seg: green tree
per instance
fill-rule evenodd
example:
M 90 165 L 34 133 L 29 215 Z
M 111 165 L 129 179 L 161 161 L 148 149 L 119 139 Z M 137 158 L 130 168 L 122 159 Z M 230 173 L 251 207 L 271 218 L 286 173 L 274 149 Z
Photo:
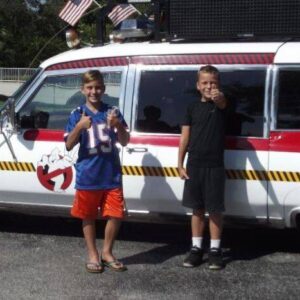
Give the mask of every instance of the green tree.
M 0 67 L 28 67 L 32 60 L 47 41 L 63 28 L 67 25 L 58 18 L 59 5 L 52 5 L 52 2 L 59 3 L 59 1 L 47 1 L 47 3 L 41 6 L 41 10 L 37 11 L 28 6 L 27 1 L 18 0 L 13 1 L 1 1 L 2 7 L 0 5 Z M 36 67 L 41 61 L 66 49 L 63 32 L 44 49 L 31 67 Z M 65 3 L 60 1 L 62 6 Z
M 37 67 L 41 62 L 50 57 L 68 49 L 65 40 L 65 34 L 64 29 L 68 27 L 68 24 L 59 18 L 59 12 L 64 6 L 66 1 L 62 0 L 0 0 L 0 67 Z M 96 44 L 96 29 L 97 15 L 99 11 L 94 3 L 80 20 L 76 26 L 82 36 L 82 40 L 88 43 Z M 109 33 L 112 29 L 111 22 L 107 22 L 106 28 Z M 100 0 L 96 1 L 101 5 L 105 5 L 108 1 Z M 144 5 L 137 5 L 140 10 L 144 11 Z

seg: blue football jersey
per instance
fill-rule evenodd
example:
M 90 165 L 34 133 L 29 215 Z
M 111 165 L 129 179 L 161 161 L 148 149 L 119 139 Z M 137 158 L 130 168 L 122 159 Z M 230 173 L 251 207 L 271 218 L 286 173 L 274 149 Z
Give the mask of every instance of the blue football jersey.
M 75 188 L 87 190 L 110 189 L 120 187 L 122 176 L 120 160 L 118 150 L 116 146 L 117 138 L 117 133 L 107 126 L 107 112 L 111 107 L 102 102 L 100 110 L 96 113 L 93 113 L 85 104 L 78 107 L 71 112 L 68 123 L 65 129 L 65 140 L 70 132 L 71 132 L 79 121 L 83 112 L 85 112 L 86 116 L 90 116 L 92 121 L 90 128 L 82 131 L 79 141 L 80 145 L 78 155 L 78 159 L 75 165 L 76 171 L 76 181 Z M 122 115 L 120 113 L 118 117 L 126 128 L 127 125 Z

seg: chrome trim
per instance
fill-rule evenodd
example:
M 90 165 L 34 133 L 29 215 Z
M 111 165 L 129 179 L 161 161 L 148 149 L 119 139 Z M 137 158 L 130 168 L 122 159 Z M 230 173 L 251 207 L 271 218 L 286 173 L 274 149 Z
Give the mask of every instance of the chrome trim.
M 270 125 L 272 120 L 271 116 L 271 112 L 272 92 L 272 82 L 273 70 L 272 66 L 268 66 L 266 73 L 265 87 L 264 100 L 264 119 L 263 132 L 263 136 L 264 138 L 268 138 L 270 133 Z
M 277 113 L 278 107 L 279 79 L 279 72 L 282 70 L 299 70 L 300 72 L 300 66 L 299 62 L 297 65 L 296 63 L 292 65 L 283 64 L 273 66 L 273 70 L 272 91 L 272 97 L 271 116 L 272 120 L 271 125 L 271 130 L 274 131 L 299 131 L 299 129 L 283 129 L 277 128 Z
M 18 202 L 10 203 L 0 202 L 0 211 L 8 211 L 16 213 L 20 213 L 43 216 L 56 216 L 71 217 L 70 212 L 71 205 L 56 205 L 46 204 L 26 203 L 26 204 Z M 127 217 L 125 217 L 124 221 L 137 222 L 171 223 L 189 223 L 190 221 L 191 213 L 187 214 L 177 214 L 155 213 L 148 211 L 128 210 Z M 256 226 L 263 227 L 284 228 L 286 227 L 282 219 L 281 220 L 277 219 L 269 222 L 267 218 L 250 218 L 246 217 L 224 216 L 224 225 L 227 227 L 249 227 Z
M 125 97 L 126 101 L 124 101 L 124 116 L 125 120 L 128 120 L 128 124 L 130 131 L 131 131 L 133 127 L 132 120 L 133 120 L 132 116 L 133 110 L 132 112 L 133 104 L 132 105 L 133 101 L 134 88 L 136 73 L 136 65 L 130 64 L 129 65 L 127 71 L 126 81 L 125 90 Z

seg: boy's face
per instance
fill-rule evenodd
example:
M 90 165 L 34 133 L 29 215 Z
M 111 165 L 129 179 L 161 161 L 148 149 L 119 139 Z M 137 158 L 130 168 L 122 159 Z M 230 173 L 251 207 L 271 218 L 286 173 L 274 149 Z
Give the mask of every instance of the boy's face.
M 216 74 L 204 72 L 200 72 L 197 83 L 197 89 L 201 94 L 203 99 L 207 100 L 211 100 L 211 93 L 212 89 L 219 89 L 219 82 L 218 77 Z
M 105 90 L 105 88 L 104 83 L 98 80 L 93 80 L 95 81 L 90 81 L 89 83 L 85 83 L 81 88 L 81 92 L 86 96 L 86 101 L 91 104 L 96 104 L 100 103 L 101 99 L 102 96 Z

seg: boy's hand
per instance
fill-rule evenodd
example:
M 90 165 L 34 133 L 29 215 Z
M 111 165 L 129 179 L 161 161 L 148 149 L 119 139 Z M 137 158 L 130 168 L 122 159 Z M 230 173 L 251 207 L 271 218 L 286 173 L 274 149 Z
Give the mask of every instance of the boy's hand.
M 109 128 L 115 127 L 115 128 L 119 129 L 122 124 L 121 120 L 120 119 L 120 112 L 118 107 L 116 106 L 112 106 L 112 107 L 108 109 L 107 114 L 107 124 Z
M 109 113 L 107 116 L 107 123 L 109 127 L 118 127 L 120 125 L 120 121 L 117 115 L 113 113 Z
M 211 93 L 211 99 L 215 104 L 218 108 L 223 109 L 227 106 L 226 105 L 227 102 L 224 95 L 218 88 L 215 84 L 214 84 L 211 89 L 210 95 Z
M 224 97 L 223 93 L 219 90 L 215 84 L 213 84 L 211 90 L 211 100 L 216 103 L 218 103 L 218 102 L 223 100 L 224 98 Z
M 91 122 L 92 124 L 91 118 L 90 116 L 86 116 L 85 111 L 82 112 L 84 113 L 82 113 L 80 121 L 78 122 L 78 126 L 79 125 L 81 129 L 89 129 L 91 126 Z
M 182 167 L 179 167 L 178 169 L 180 178 L 183 179 L 189 179 L 189 177 L 186 172 L 186 169 Z

